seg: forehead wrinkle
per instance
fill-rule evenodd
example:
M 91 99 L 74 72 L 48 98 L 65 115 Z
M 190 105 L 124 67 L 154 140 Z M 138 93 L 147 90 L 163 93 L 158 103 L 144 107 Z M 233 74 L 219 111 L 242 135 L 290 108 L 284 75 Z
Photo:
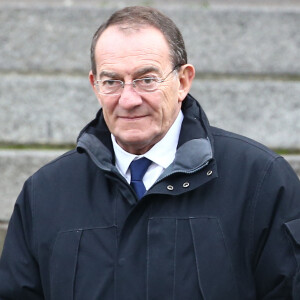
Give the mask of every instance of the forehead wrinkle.
M 170 56 L 156 46 L 148 46 L 141 49 L 131 48 L 130 49 L 130 45 L 125 47 L 124 51 L 120 51 L 120 49 L 111 47 L 106 47 L 107 45 L 103 48 L 99 45 L 96 57 L 96 60 L 98 60 L 97 67 L 101 75 L 101 70 L 110 72 L 115 73 L 114 75 L 120 76 L 119 74 L 124 74 L 139 76 L 151 71 L 156 72 L 160 74 L 165 67 L 167 63 L 172 63 Z
M 164 57 L 163 53 L 156 53 L 153 50 L 149 49 L 149 51 L 140 50 L 136 50 L 130 51 L 133 53 L 127 53 L 123 55 L 116 54 L 116 53 L 112 51 L 108 51 L 105 53 L 101 52 L 97 55 L 99 59 L 100 56 L 101 58 L 101 63 L 107 61 L 112 61 L 109 63 L 118 63 L 123 60 L 127 60 L 130 58 L 137 59 L 141 58 L 143 60 L 151 60 L 159 62 L 160 60 L 164 58 Z
M 165 56 L 165 52 L 164 54 L 160 47 L 161 46 L 160 44 L 156 46 L 154 45 L 149 46 L 139 49 L 133 46 L 133 48 L 129 48 L 131 47 L 130 42 L 120 54 L 120 49 L 116 48 L 115 46 L 113 47 L 106 47 L 104 44 L 104 48 L 99 45 L 101 44 L 97 45 L 96 57 L 104 57 L 104 59 L 114 59 L 112 58 L 118 59 L 129 58 L 127 57 L 152 56 L 159 57 L 161 58 Z M 168 54 L 169 56 L 169 52 L 168 50 Z
M 151 72 L 160 73 L 161 70 L 158 68 L 154 66 L 144 66 L 146 67 L 142 67 L 142 68 L 135 71 L 131 75 L 134 77 L 139 77 L 143 75 Z M 115 78 L 117 78 L 121 75 L 116 72 L 107 70 L 102 70 L 99 75 L 99 78 L 104 77 Z
M 137 64 L 131 63 L 130 60 L 128 61 L 129 56 L 125 56 L 120 59 L 111 60 L 111 58 L 105 59 L 101 59 L 101 62 L 97 66 L 100 70 L 100 76 L 104 76 L 108 75 L 111 77 L 118 77 L 122 72 L 123 66 L 125 66 L 124 71 L 127 74 L 136 76 L 140 76 L 147 73 L 152 72 L 158 73 L 160 74 L 163 70 L 165 65 L 161 63 L 166 61 L 159 58 L 147 58 L 142 55 L 139 56 L 140 59 L 136 59 L 136 56 L 134 56 L 134 62 L 140 62 Z M 133 66 L 131 70 L 128 66 Z

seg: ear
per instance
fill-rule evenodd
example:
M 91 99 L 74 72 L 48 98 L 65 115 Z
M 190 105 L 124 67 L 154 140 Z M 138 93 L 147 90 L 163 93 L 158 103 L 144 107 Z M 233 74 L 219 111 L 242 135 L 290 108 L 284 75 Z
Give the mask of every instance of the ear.
M 193 80 L 195 76 L 195 68 L 190 64 L 186 64 L 182 66 L 178 74 L 180 84 L 179 88 L 178 99 L 181 103 L 184 100 L 190 90 L 192 83 Z
M 101 102 L 99 95 L 99 94 L 95 85 L 95 81 L 96 79 L 92 71 L 90 71 L 89 74 L 89 80 L 91 85 L 100 105 L 102 105 Z

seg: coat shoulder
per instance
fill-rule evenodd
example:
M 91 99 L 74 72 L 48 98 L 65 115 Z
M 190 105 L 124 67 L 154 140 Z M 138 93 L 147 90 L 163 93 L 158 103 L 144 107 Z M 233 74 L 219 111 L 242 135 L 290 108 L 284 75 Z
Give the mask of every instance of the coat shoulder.
M 222 129 L 215 127 L 211 127 L 211 130 L 214 140 L 215 149 L 216 153 L 220 152 L 230 152 L 236 154 L 241 152 L 245 154 L 246 153 L 249 155 L 253 155 L 258 158 L 259 157 L 265 159 L 267 158 L 271 160 L 275 160 L 281 156 L 266 146 L 250 138 Z
M 89 162 L 85 154 L 79 153 L 75 148 L 61 155 L 44 165 L 35 172 L 31 177 L 35 180 L 41 179 L 46 177 L 48 179 L 53 178 L 54 181 L 55 177 L 58 180 L 63 177 L 72 175 L 72 174 L 76 173 L 82 169 Z

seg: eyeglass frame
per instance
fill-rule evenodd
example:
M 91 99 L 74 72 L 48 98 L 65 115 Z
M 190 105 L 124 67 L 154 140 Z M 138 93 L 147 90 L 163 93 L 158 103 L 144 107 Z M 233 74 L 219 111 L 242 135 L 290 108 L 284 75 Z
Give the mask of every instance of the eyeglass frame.
M 113 96 L 121 95 L 122 93 L 122 89 L 124 89 L 125 85 L 131 85 L 138 94 L 155 92 L 158 88 L 159 85 L 154 89 L 150 91 L 138 92 L 136 89 L 136 82 L 147 79 L 155 79 L 155 81 L 158 85 L 159 84 L 165 81 L 174 71 L 182 66 L 181 64 L 178 64 L 162 79 L 157 78 L 153 77 L 149 77 L 139 78 L 135 79 L 130 82 L 127 82 L 127 83 L 121 80 L 110 79 L 106 80 L 109 81 L 120 82 L 121 84 L 119 90 L 120 88 L 120 92 L 118 93 L 104 93 L 99 91 L 99 84 L 98 83 L 104 81 L 100 79 L 94 81 L 94 84 L 97 88 L 98 93 L 102 95 Z

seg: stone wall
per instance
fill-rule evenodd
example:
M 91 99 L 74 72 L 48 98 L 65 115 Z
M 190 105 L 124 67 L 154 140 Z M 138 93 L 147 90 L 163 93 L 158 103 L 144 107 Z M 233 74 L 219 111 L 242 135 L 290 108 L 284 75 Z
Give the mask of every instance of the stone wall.
M 192 93 L 204 107 L 212 124 L 247 136 L 257 140 L 278 151 L 282 151 L 300 176 L 300 96 L 300 34 L 300 0 L 281 1 L 273 0 L 207 0 L 163 1 L 128 1 L 30 0 L 24 1 L 10 0 L 0 1 L 0 148 L 0 170 L 2 175 L 0 183 L 0 249 L 10 215 L 16 198 L 22 187 L 24 180 L 38 168 L 64 151 L 58 149 L 72 147 L 80 130 L 95 114 L 99 107 L 88 82 L 90 41 L 95 30 L 113 11 L 124 6 L 137 4 L 150 5 L 159 8 L 176 22 L 184 35 L 190 63 L 195 65 L 197 73 Z

